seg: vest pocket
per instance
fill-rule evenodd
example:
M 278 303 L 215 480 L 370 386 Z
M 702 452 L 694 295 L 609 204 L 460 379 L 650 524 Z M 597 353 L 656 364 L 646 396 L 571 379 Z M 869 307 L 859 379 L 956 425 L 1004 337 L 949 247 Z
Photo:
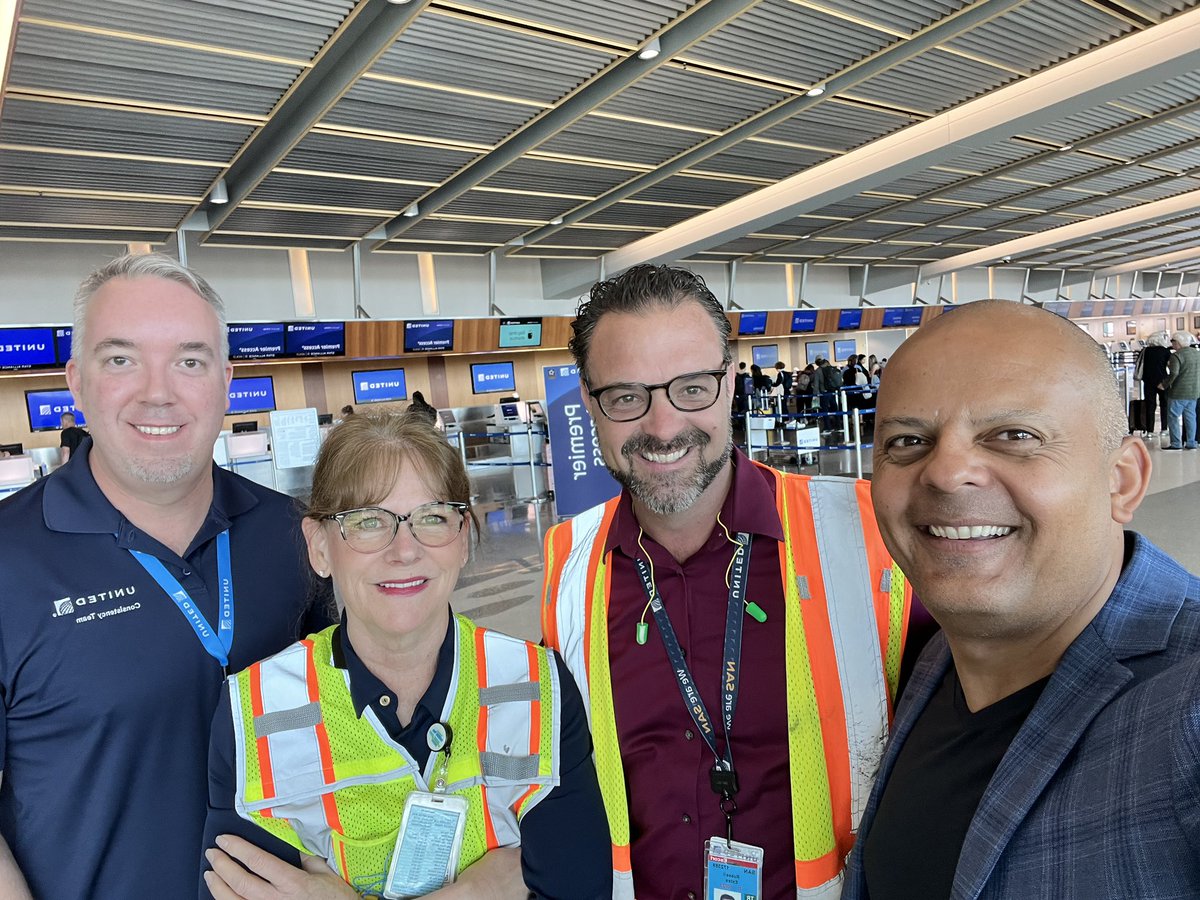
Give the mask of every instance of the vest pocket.
M 339 872 L 356 892 L 382 894 L 391 857 L 399 831 L 399 819 L 395 830 L 383 836 L 369 839 L 357 839 L 332 830 L 331 838 L 335 864 Z

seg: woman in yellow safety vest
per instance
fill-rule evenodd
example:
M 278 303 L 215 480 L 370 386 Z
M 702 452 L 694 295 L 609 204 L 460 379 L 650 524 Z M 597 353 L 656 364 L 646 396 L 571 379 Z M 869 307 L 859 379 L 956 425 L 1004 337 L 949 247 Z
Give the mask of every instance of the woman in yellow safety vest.
M 557 656 L 534 644 L 487 630 L 452 612 L 449 601 L 469 550 L 470 484 L 459 455 L 429 424 L 398 415 L 358 415 L 348 418 L 328 435 L 314 470 L 312 499 L 303 524 L 310 562 L 319 578 L 331 578 L 342 621 L 229 678 L 213 727 L 205 847 L 210 866 L 200 891 L 216 898 L 287 895 L 403 898 L 445 893 L 469 897 L 477 884 L 490 896 L 611 898 L 608 827 L 594 769 L 586 718 L 577 687 Z

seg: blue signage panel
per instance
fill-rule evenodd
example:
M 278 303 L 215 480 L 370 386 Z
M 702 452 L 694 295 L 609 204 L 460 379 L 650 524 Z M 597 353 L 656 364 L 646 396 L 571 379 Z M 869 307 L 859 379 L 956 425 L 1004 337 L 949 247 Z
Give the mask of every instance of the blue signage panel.
M 806 344 L 806 359 L 808 364 L 815 364 L 817 359 L 822 357 L 829 360 L 830 348 L 828 341 L 808 341 Z
M 855 309 L 843 309 L 839 311 L 838 325 L 837 326 L 838 330 L 850 330 L 857 329 L 861 326 L 862 312 L 860 307 Z
M 71 326 L 54 328 L 56 355 L 58 365 L 63 366 L 69 361 L 71 353 L 71 338 L 73 330 Z
M 753 363 L 765 369 L 774 366 L 779 359 L 778 345 L 760 345 L 752 347 L 752 359 Z
M 817 310 L 798 310 L 793 313 L 791 328 L 791 333 L 811 333 L 816 330 Z
M 360 404 L 377 402 L 400 401 L 408 398 L 404 368 L 353 372 L 352 377 L 355 402 Z
M 506 392 L 511 393 L 515 391 L 515 376 L 513 362 L 500 362 L 471 364 L 472 386 L 473 393 L 478 394 L 493 392 Z
M 31 432 L 59 430 L 61 426 L 61 415 L 66 412 L 75 413 L 77 426 L 82 427 L 86 425 L 84 414 L 77 410 L 72 396 L 67 389 L 58 390 L 30 390 L 25 392 L 27 408 Z
M 915 327 L 921 324 L 923 312 L 923 308 L 919 306 L 905 308 L 903 323 L 906 326 Z M 948 304 L 946 308 L 952 308 Z
M 17 370 L 46 367 L 53 367 L 57 364 L 53 328 L 47 327 L 0 328 L 0 370 Z
M 834 362 L 842 362 L 848 359 L 852 355 L 857 354 L 856 341 L 852 339 L 846 340 L 834 340 Z
M 312 322 L 310 323 L 287 323 L 285 338 L 285 350 L 288 356 L 310 357 L 345 356 L 345 322 Z
M 1108 301 L 1103 306 L 1101 315 L 1104 317 L 1112 317 L 1115 312 L 1116 305 L 1115 301 Z
M 405 353 L 437 351 L 448 351 L 453 349 L 453 320 L 440 319 L 438 320 L 414 320 L 404 322 L 404 349 Z
M 1131 299 L 1123 302 L 1119 315 L 1124 316 L 1131 316 L 1135 314 L 1135 300 Z
M 508 318 L 500 320 L 498 348 L 504 349 L 520 347 L 538 347 L 541 343 L 542 319 L 538 318 Z
M 229 343 L 230 359 L 236 360 L 257 359 L 273 359 L 282 358 L 285 353 L 285 325 L 281 323 L 244 323 L 227 325 Z
M 616 495 L 621 489 L 605 467 L 600 451 L 594 424 L 582 400 L 577 365 L 560 365 L 543 368 L 547 416 L 554 484 L 556 512 L 561 517 L 573 516 Z
M 739 320 L 738 335 L 761 335 L 765 333 L 767 317 L 766 311 L 754 311 L 740 313 Z
M 905 323 L 907 308 L 902 307 L 898 308 L 884 308 L 882 323 L 883 327 L 903 327 Z
M 227 415 L 235 415 L 271 411 L 276 408 L 272 377 L 268 376 L 233 378 L 228 393 L 229 403 Z

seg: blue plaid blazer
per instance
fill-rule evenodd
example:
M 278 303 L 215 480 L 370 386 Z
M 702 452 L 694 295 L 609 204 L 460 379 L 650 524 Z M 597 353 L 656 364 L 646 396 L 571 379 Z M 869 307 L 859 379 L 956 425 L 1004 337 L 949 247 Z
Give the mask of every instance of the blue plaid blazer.
M 1117 900 L 1200 899 L 1200 653 L 1200 581 L 1142 536 L 1127 532 L 1133 551 L 1108 602 L 1068 649 L 992 777 L 967 832 L 953 882 L 951 900 Z M 862 849 L 892 767 L 913 726 L 952 662 L 945 638 L 939 633 L 924 651 L 899 706 L 894 728 L 849 861 L 842 900 L 869 900 L 862 869 Z

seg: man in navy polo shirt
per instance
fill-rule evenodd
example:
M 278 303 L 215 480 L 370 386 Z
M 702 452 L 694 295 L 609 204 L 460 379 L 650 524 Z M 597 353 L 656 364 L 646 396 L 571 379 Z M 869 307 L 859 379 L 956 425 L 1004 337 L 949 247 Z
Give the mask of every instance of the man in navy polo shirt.
M 0 732 L 0 897 L 84 898 L 182 897 L 195 895 L 206 808 L 208 730 L 224 676 L 284 647 L 321 621 L 308 618 L 308 582 L 302 562 L 297 512 L 291 500 L 214 466 L 210 455 L 225 413 L 230 375 L 223 303 L 202 278 L 167 257 L 154 255 L 116 259 L 86 279 L 77 294 L 68 386 L 91 426 L 91 436 L 60 470 L 0 504 L 0 690 L 5 710 Z

